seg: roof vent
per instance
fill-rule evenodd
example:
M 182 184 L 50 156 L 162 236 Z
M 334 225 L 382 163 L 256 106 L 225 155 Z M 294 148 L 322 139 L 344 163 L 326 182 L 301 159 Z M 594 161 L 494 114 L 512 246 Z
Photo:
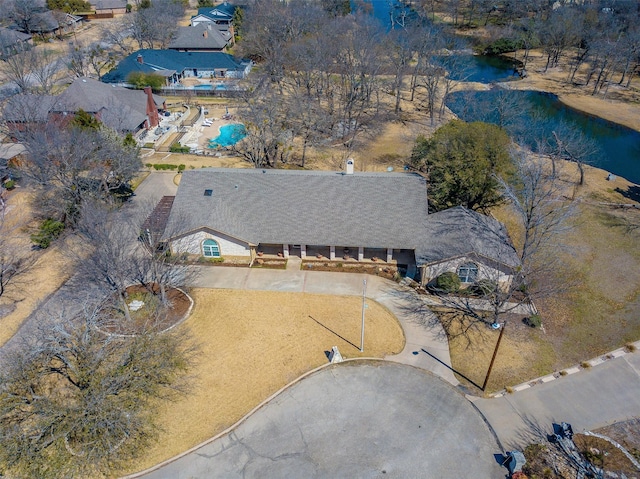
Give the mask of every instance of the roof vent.
M 82 82 L 86 83 L 86 79 L 82 79 Z
M 346 161 L 346 174 L 349 175 L 353 175 L 354 173 L 354 161 L 352 158 L 348 158 Z
M 205 189 L 204 192 L 204 196 L 206 196 L 211 197 L 213 192 L 213 190 L 211 189 Z

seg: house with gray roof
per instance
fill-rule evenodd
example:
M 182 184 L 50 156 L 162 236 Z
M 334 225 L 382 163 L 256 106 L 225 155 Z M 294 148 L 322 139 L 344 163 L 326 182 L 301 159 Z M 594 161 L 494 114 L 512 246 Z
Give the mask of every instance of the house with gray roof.
M 128 89 L 120 86 L 106 84 L 90 78 L 78 78 L 61 94 L 56 96 L 42 95 L 18 95 L 11 98 L 4 109 L 3 116 L 9 127 L 19 129 L 21 124 L 42 123 L 53 120 L 64 121 L 73 117 L 73 114 L 82 109 L 110 128 L 125 132 L 136 132 L 143 128 L 151 128 L 157 126 L 159 121 L 158 110 L 165 108 L 165 98 L 152 94 L 150 88 L 145 91 Z
M 96 14 L 122 14 L 126 13 L 127 9 L 127 0 L 93 0 L 89 2 L 95 10 Z
M 4 59 L 23 51 L 28 50 L 32 45 L 32 35 L 14 30 L 0 27 L 0 59 Z
M 232 42 L 232 35 L 227 31 L 219 31 L 210 21 L 193 26 L 179 27 L 177 31 L 176 36 L 169 45 L 169 49 L 180 51 L 193 52 L 220 52 L 226 49 Z
M 504 227 L 497 221 L 474 212 L 459 208 L 428 215 L 426 179 L 415 173 L 361 173 L 353 171 L 353 160 L 348 160 L 346 172 L 246 169 L 205 169 L 184 172 L 164 228 L 164 237 L 173 252 L 210 257 L 241 258 L 251 262 L 264 253 L 277 255 L 285 258 L 295 255 L 303 259 L 317 257 L 325 261 L 372 262 L 406 268 L 410 275 L 419 268 L 422 284 L 429 281 L 433 272 L 456 271 L 464 265 L 475 265 L 475 276 L 469 274 L 465 279 L 494 278 L 497 271 L 504 274 L 500 281 L 507 281 L 517 263 L 517 257 Z
M 452 271 L 456 272 L 464 285 L 472 283 L 479 279 L 490 279 L 499 284 L 506 284 L 520 263 L 519 258 L 504 225 L 495 219 L 460 206 L 430 214 L 424 226 L 425 240 L 416 252 L 416 261 L 421 271 L 422 284 L 425 284 L 445 272 Z
M 122 60 L 117 67 L 103 76 L 102 80 L 107 83 L 113 83 L 126 84 L 128 76 L 133 72 L 154 73 L 164 76 L 167 80 L 167 85 L 175 84 L 183 78 L 193 77 L 208 78 L 243 78 L 250 72 L 252 65 L 251 61 L 240 61 L 231 55 L 220 52 L 191 52 L 171 50 L 164 50 L 142 49 L 131 54 Z

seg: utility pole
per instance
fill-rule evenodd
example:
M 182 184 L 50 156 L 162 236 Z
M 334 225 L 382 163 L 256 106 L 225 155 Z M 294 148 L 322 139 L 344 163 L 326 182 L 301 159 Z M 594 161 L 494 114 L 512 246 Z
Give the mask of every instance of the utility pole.
M 363 280 L 363 287 L 362 306 L 362 310 L 361 333 L 361 341 L 360 352 L 364 352 L 364 345 L 365 323 L 365 313 L 366 303 L 365 305 L 366 297 L 366 286 L 367 282 L 366 278 L 364 279 Z
M 503 324 L 496 344 L 490 364 L 484 381 L 481 390 L 484 391 L 486 387 L 493 367 L 497 354 L 499 348 L 507 322 L 505 321 Z

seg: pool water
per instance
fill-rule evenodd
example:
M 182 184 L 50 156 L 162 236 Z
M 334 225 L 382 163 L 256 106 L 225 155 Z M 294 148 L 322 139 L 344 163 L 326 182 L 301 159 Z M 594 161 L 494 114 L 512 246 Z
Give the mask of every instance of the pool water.
M 238 123 L 226 125 L 220 127 L 220 133 L 218 137 L 209 140 L 209 148 L 225 147 L 234 145 L 248 135 L 243 124 Z
M 200 90 L 226 90 L 226 86 L 223 84 L 216 84 L 214 89 L 214 85 L 208 84 L 199 84 L 193 86 L 193 89 Z

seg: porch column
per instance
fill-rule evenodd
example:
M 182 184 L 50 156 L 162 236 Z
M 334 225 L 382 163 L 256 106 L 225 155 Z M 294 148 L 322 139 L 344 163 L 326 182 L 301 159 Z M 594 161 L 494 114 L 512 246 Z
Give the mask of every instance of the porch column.
M 335 246 L 330 246 L 330 254 L 329 259 L 333 261 L 334 259 L 335 261 Z
M 362 246 L 358 247 L 358 261 L 363 261 L 364 257 L 364 247 L 360 247 Z
M 289 245 L 287 244 L 283 244 L 283 254 L 284 258 L 288 258 L 289 256 Z
M 386 261 L 388 263 L 392 261 L 393 257 L 393 248 L 387 248 Z
M 307 258 L 306 257 L 306 245 L 302 244 L 300 246 L 300 253 L 301 259 Z

